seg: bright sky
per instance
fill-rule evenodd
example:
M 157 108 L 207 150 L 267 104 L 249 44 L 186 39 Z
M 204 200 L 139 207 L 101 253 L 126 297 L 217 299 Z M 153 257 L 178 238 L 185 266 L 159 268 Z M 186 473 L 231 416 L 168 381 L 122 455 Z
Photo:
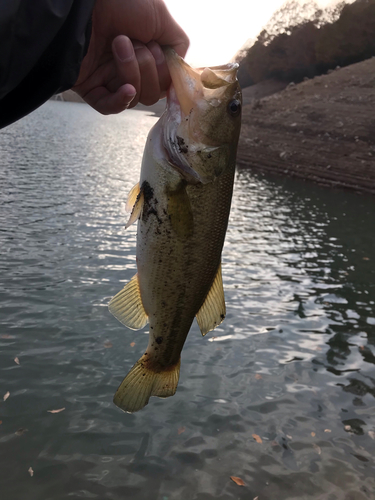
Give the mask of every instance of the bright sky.
M 262 28 L 270 18 L 275 10 L 281 6 L 286 0 L 164 0 L 172 15 L 189 36 L 191 44 L 186 59 L 188 63 L 194 66 L 210 66 L 223 64 L 232 59 L 235 54 L 249 38 L 255 38 Z M 329 0 L 319 0 L 320 5 L 330 3 Z

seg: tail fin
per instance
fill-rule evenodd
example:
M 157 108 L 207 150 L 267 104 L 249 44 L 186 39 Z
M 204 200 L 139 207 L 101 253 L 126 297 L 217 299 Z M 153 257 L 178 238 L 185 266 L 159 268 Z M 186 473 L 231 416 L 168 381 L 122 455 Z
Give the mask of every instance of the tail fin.
M 180 366 L 180 359 L 176 365 L 169 369 L 162 371 L 155 371 L 147 367 L 149 363 L 149 355 L 145 353 L 137 362 L 122 382 L 116 392 L 114 398 L 114 403 L 122 410 L 130 413 L 138 411 L 148 404 L 149 399 L 152 395 L 164 398 L 174 395 L 176 391 L 179 378 Z

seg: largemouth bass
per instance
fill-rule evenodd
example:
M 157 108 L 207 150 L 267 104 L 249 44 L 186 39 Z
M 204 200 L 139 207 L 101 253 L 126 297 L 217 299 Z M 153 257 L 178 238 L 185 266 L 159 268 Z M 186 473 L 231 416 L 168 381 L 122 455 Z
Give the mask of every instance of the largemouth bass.
M 167 98 L 167 109 L 149 133 L 142 162 L 140 181 L 130 192 L 126 207 L 131 213 L 127 227 L 138 219 L 137 248 L 137 275 L 110 301 L 109 310 L 118 320 L 131 329 L 141 329 L 149 322 L 150 329 L 147 349 L 122 382 L 114 396 L 114 403 L 124 411 L 133 412 L 140 410 L 148 403 L 150 396 L 169 397 L 176 392 L 180 369 L 180 354 L 195 316 L 203 336 L 218 326 L 225 318 L 225 304 L 221 271 L 221 255 L 229 216 L 235 170 L 235 160 L 241 120 L 241 92 L 237 79 L 237 64 L 229 64 L 217 67 L 193 69 L 171 49 L 166 49 L 165 53 L 172 81 Z

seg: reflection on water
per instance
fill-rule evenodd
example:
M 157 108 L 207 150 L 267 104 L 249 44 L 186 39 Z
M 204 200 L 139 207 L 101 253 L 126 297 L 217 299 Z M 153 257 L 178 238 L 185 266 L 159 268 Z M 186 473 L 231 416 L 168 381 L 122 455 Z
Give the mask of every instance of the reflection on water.
M 112 398 L 117 386 L 147 345 L 147 328 L 139 333 L 124 328 L 107 311 L 108 300 L 133 276 L 135 268 L 135 226 L 124 232 L 124 204 L 128 191 L 137 180 L 145 136 L 155 119 L 144 112 L 130 111 L 115 117 L 101 117 L 84 105 L 50 102 L 34 114 L 0 132 L 0 485 L 3 499 L 56 500 L 71 498 L 176 500 L 237 499 L 282 500 L 286 499 L 357 500 L 375 498 L 375 271 L 374 198 L 326 190 L 304 183 L 262 177 L 243 170 L 237 174 L 231 217 L 223 257 L 223 269 L 228 317 L 219 328 L 202 339 L 195 324 L 182 353 L 181 378 L 176 396 L 165 400 L 153 398 L 145 409 L 135 415 L 124 414 L 113 405 Z M 228 477 L 240 476 L 247 485 L 239 488 Z M 56 415 L 47 410 L 66 408 Z M 1 401 L 7 390 L 11 393 L 7 401 Z

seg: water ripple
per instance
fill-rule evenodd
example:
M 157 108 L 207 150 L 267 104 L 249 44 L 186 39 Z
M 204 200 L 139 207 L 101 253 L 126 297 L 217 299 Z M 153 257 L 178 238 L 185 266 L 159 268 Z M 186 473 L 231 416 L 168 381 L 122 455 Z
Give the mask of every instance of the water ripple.
M 327 190 L 299 182 L 268 178 L 241 170 L 237 174 L 222 267 L 227 306 L 226 322 L 203 339 L 195 323 L 183 350 L 180 383 L 175 397 L 164 400 L 154 399 L 140 414 L 123 414 L 112 403 L 113 392 L 147 344 L 147 329 L 137 333 L 124 328 L 107 312 L 106 303 L 135 274 L 135 226 L 125 232 L 124 206 L 129 189 L 137 182 L 145 136 L 156 119 L 144 112 L 130 111 L 115 117 L 102 117 L 85 105 L 50 102 L 33 114 L 0 132 L 0 448 L 1 489 L 5 498 L 64 500 L 68 498 L 183 500 L 234 499 L 295 500 L 373 499 L 375 490 L 375 402 L 375 316 L 374 203 L 371 197 Z M 240 476 L 247 485 L 239 489 L 228 477 Z M 35 474 L 31 481 L 27 471 L 31 465 Z M 48 410 L 66 408 L 53 415 Z

